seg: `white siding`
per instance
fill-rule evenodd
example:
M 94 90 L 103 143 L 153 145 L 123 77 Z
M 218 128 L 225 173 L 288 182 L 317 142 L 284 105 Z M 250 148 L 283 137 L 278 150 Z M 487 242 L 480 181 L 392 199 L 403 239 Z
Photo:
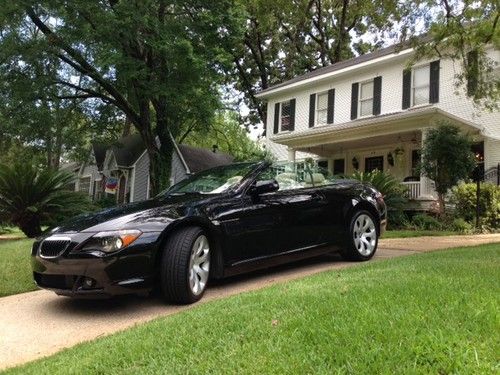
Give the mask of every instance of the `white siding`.
M 132 174 L 134 179 L 133 188 L 134 188 L 133 197 L 133 201 L 139 201 L 144 200 L 148 198 L 148 190 L 149 168 L 149 157 L 145 151 L 137 161 L 134 167 L 134 173 Z
M 184 166 L 177 153 L 178 152 L 173 152 L 171 166 L 171 181 L 172 185 L 177 183 L 182 180 L 188 177 Z
M 485 168 L 486 170 L 492 167 L 496 167 L 500 162 L 500 140 L 486 139 L 484 144 L 484 148 Z
M 379 64 L 375 63 L 371 66 L 365 67 L 327 79 L 282 93 L 273 94 L 268 100 L 267 134 L 266 147 L 280 160 L 287 160 L 287 148 L 273 142 L 274 114 L 275 103 L 296 98 L 295 133 L 308 130 L 309 106 L 309 94 L 322 92 L 335 87 L 334 124 L 350 122 L 351 102 L 351 87 L 353 82 L 361 82 L 372 79 L 377 76 L 382 76 L 381 115 L 402 111 L 402 75 L 407 62 L 406 56 L 395 55 L 392 59 Z M 439 102 L 433 105 L 456 116 L 484 127 L 484 135 L 500 139 L 500 114 L 478 109 L 465 94 L 463 87 L 455 88 L 455 75 L 459 73 L 459 63 L 448 60 L 441 60 L 440 69 Z M 488 141 L 487 162 L 495 164 L 500 161 L 500 147 L 498 142 Z M 491 51 L 489 55 L 500 62 L 500 51 Z M 305 157 L 304 153 L 297 153 L 297 159 Z M 431 60 L 417 64 L 425 64 Z

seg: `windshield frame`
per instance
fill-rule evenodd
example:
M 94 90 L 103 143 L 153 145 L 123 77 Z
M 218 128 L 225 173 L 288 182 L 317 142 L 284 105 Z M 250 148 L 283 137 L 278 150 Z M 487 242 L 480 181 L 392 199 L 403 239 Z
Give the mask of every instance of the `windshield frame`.
M 175 194 L 197 194 L 209 196 L 215 196 L 232 192 L 237 191 L 244 185 L 245 185 L 249 177 L 253 175 L 260 165 L 262 165 L 262 162 L 240 162 L 238 163 L 233 163 L 204 170 L 197 173 L 191 175 L 187 178 L 182 180 L 159 193 L 155 198 L 160 198 Z M 178 192 L 179 189 L 187 185 L 200 178 L 201 176 L 209 174 L 216 170 L 225 168 L 239 166 L 237 165 L 241 165 L 242 169 L 245 165 L 249 165 L 249 170 L 244 174 L 242 179 L 237 183 L 226 190 L 221 192 L 216 193 L 198 192 Z

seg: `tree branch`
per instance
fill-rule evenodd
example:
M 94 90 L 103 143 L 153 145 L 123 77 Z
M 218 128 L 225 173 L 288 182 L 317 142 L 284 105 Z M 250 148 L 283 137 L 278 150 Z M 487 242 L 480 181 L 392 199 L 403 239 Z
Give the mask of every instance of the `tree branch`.
M 36 14 L 32 7 L 27 7 L 26 10 L 28 16 L 32 21 L 47 38 L 49 42 L 62 50 L 74 60 L 72 60 L 61 54 L 56 55 L 63 61 L 67 63 L 81 73 L 89 77 L 97 83 L 115 99 L 113 102 L 119 108 L 132 120 L 137 124 L 140 124 L 140 118 L 133 108 L 124 96 L 109 82 L 90 64 L 83 58 L 79 52 L 69 45 L 52 31 Z

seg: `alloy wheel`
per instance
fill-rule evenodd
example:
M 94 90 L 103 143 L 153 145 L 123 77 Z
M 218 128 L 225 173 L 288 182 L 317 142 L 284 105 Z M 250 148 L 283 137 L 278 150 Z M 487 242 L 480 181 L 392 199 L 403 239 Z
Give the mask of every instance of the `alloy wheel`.
M 354 223 L 353 232 L 353 238 L 355 246 L 357 250 L 360 254 L 364 256 L 368 256 L 372 254 L 376 248 L 377 238 L 377 234 L 375 225 L 371 217 L 365 214 L 360 214 L 356 219 Z
M 194 295 L 200 295 L 204 290 L 208 281 L 210 265 L 210 249 L 208 240 L 205 235 L 199 235 L 195 241 L 192 248 L 189 266 L 189 285 L 191 290 Z

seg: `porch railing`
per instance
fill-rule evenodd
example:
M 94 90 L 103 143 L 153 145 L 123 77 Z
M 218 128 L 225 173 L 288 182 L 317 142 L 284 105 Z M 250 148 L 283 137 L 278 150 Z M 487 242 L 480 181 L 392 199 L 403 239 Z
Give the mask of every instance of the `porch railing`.
M 401 184 L 405 186 L 408 190 L 408 198 L 411 199 L 416 199 L 420 197 L 421 195 L 421 186 L 420 181 L 412 181 L 408 182 L 401 182 Z

